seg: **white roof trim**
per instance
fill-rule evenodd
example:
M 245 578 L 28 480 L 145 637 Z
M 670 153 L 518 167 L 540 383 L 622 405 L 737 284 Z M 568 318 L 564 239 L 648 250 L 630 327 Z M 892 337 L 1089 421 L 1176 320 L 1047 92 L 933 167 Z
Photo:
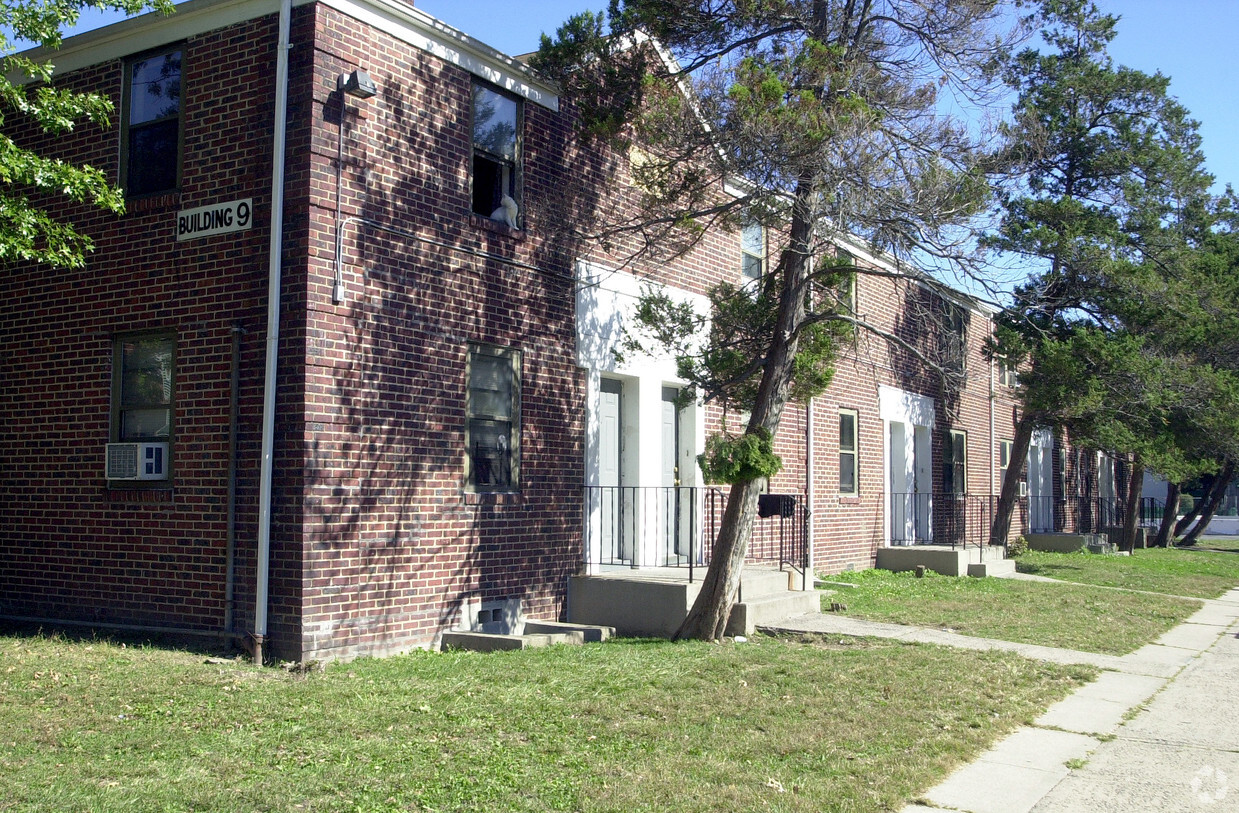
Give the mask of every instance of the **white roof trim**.
M 398 0 L 292 0 L 295 7 L 319 1 L 509 91 L 555 112 L 559 109 L 558 90 L 551 84 L 539 79 L 523 64 L 421 11 Z M 279 13 L 279 0 L 192 0 L 178 5 L 174 14 L 166 16 L 152 12 L 65 39 L 61 49 L 49 51 L 37 48 L 24 53 L 33 59 L 52 61 L 57 75 L 118 59 L 241 22 Z M 15 74 L 9 78 L 16 82 L 29 81 L 27 77 Z

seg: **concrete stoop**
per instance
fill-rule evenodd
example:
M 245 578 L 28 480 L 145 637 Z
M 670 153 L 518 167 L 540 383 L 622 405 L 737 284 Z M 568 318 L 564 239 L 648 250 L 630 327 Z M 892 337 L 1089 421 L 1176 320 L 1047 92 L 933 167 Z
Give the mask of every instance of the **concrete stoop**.
M 615 634 L 614 629 L 606 626 L 536 621 L 524 621 L 520 632 L 507 634 L 460 630 L 445 631 L 442 635 L 440 645 L 443 650 L 456 649 L 487 652 L 538 648 L 553 645 L 581 645 L 587 643 L 605 641 Z
M 1016 561 L 1004 558 L 1002 559 L 993 559 L 976 563 L 970 563 L 967 568 L 967 576 L 980 578 L 989 577 L 1003 578 L 1013 576 L 1016 572 Z
M 1057 533 L 1032 533 L 1024 535 L 1030 550 L 1065 553 L 1081 552 L 1086 550 L 1093 553 L 1113 553 L 1115 549 L 1109 542 L 1106 534 L 1076 533 L 1055 532 Z
M 992 576 L 1006 576 L 1015 572 L 1015 562 L 1006 559 L 1005 550 L 999 546 L 972 546 L 956 548 L 942 545 L 912 545 L 878 548 L 875 567 L 893 572 L 915 571 L 920 566 L 942 575 L 983 577 Z
M 671 637 L 678 629 L 700 591 L 700 581 L 690 583 L 674 575 L 629 571 L 571 577 L 569 589 L 569 622 L 608 625 L 621 635 L 636 636 Z M 816 591 L 797 590 L 804 577 L 796 572 L 746 567 L 742 573 L 738 602 L 733 609 L 726 635 L 751 635 L 759 625 L 772 624 L 794 616 L 820 611 L 820 598 Z

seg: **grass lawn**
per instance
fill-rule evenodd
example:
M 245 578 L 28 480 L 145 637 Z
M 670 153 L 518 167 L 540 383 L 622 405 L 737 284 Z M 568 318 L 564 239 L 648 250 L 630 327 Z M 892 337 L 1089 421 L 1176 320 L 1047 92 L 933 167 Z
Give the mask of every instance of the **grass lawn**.
M 946 577 L 931 573 L 919 579 L 913 574 L 868 570 L 835 577 L 858 586 L 823 597 L 823 610 L 828 610 L 832 602 L 846 603 L 848 615 L 873 620 L 952 630 L 962 634 L 1108 654 L 1126 654 L 1152 641 L 1199 609 L 1199 602 L 1080 586 L 991 578 Z M 1096 557 L 1100 560 L 1117 561 L 1117 557 Z M 1230 585 L 1239 584 L 1239 575 Z
M 1028 552 L 1017 559 L 1017 570 L 1068 581 L 1184 596 L 1215 598 L 1239 584 L 1239 557 L 1230 552 L 1150 548 L 1136 551 L 1130 556 Z
M 1230 551 L 1239 551 L 1239 537 L 1229 536 L 1220 536 L 1202 535 L 1194 547 L 1196 549 L 1207 550 Z
M 630 641 L 509 653 L 424 653 L 337 665 L 303 676 L 236 663 L 208 664 L 200 654 L 103 642 L 0 635 L 0 809 L 7 811 L 297 811 L 799 810 L 870 811 L 896 809 L 1095 673 L 1088 668 L 1054 666 L 1012 656 L 870 640 L 806 638 L 792 642 L 761 637 L 741 645 Z

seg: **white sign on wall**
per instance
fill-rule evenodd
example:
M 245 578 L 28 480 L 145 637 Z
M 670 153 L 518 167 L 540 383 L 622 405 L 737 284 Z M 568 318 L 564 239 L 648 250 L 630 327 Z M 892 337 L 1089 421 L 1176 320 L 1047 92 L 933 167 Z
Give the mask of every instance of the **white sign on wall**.
M 182 241 L 214 235 L 248 230 L 252 227 L 253 213 L 252 199 L 248 198 L 229 202 L 199 207 L 178 212 L 176 222 L 176 236 L 178 241 Z

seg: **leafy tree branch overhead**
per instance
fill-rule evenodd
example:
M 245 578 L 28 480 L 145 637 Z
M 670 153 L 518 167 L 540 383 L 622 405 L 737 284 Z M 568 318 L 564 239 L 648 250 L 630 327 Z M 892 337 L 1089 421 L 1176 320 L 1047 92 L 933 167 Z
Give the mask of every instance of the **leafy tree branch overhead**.
M 0 83 L 0 262 L 33 261 L 61 267 L 81 267 L 93 243 L 70 222 L 52 216 L 49 202 L 59 198 L 95 206 L 118 214 L 124 211 L 124 197 L 100 169 L 47 157 L 14 142 L 5 132 L 6 124 L 29 118 L 44 132 L 55 136 L 81 125 L 108 127 L 113 110 L 111 101 L 99 93 L 79 93 L 55 87 L 54 52 L 61 44 L 64 29 L 75 24 L 83 8 L 111 9 L 132 15 L 147 10 L 172 11 L 172 0 L 3 0 L 0 6 Z M 30 58 L 25 51 L 39 46 L 48 57 Z

